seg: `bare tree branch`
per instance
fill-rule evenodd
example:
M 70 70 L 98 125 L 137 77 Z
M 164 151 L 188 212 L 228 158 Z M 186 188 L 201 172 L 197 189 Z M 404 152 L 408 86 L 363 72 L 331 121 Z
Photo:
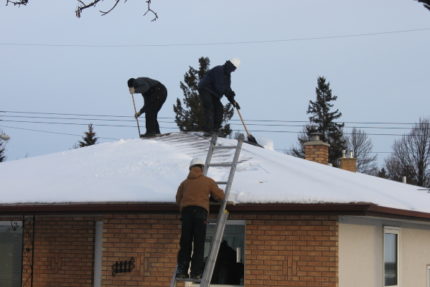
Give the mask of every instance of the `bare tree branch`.
M 95 0 L 87 4 L 80 0 L 76 0 L 80 3 L 80 6 L 78 6 L 75 12 L 76 16 L 76 17 L 80 18 L 81 16 L 82 11 L 90 7 L 93 7 L 99 2 L 103 0 Z
M 98 3 L 104 1 L 102 0 L 92 0 L 91 2 L 87 3 L 86 3 L 82 0 L 77 0 L 79 4 L 75 11 L 76 16 L 79 18 L 81 17 L 83 10 L 93 7 L 95 7 Z M 157 13 L 151 8 L 151 0 L 146 0 L 147 5 L 147 9 L 144 15 L 148 15 L 146 14 L 151 13 L 155 16 L 154 17 L 151 21 L 155 21 L 159 18 L 158 17 Z M 106 11 L 100 10 L 99 11 L 101 14 L 103 16 L 108 14 L 115 9 L 120 1 L 121 0 L 114 0 L 114 3 L 112 7 Z M 21 1 L 25 1 L 27 2 L 29 0 L 19 0 Z M 124 0 L 124 3 L 128 2 L 126 1 L 128 0 Z M 12 0 L 6 0 L 9 2 Z
M 28 0 L 20 0 L 18 1 L 6 0 L 6 7 L 9 4 L 13 4 L 15 6 L 27 5 L 28 4 Z
M 91 2 L 87 4 L 80 0 L 77 0 L 80 4 L 75 11 L 76 17 L 80 18 L 82 11 L 88 8 L 96 6 L 97 3 L 104 0 L 94 0 Z M 158 19 L 158 15 L 153 9 L 152 11 L 151 4 L 152 0 L 146 0 L 147 5 L 147 9 L 145 13 L 144 12 L 144 16 L 148 14 L 148 13 L 152 13 L 155 17 L 150 21 L 155 21 Z M 8 4 L 12 4 L 15 6 L 27 5 L 29 1 L 30 0 L 6 0 L 6 7 Z M 113 6 L 109 10 L 105 11 L 99 11 L 101 14 L 103 16 L 111 12 L 118 4 L 120 0 L 114 0 L 115 2 Z M 430 0 L 414 0 L 421 3 L 422 3 L 424 7 L 430 10 Z
M 420 119 L 419 123 L 415 124 L 415 125 L 409 134 L 405 135 L 399 140 L 395 141 L 392 154 L 386 161 L 386 167 L 390 178 L 401 181 L 402 177 L 406 176 L 409 184 L 410 183 L 425 187 L 430 187 L 430 121 L 427 119 Z
M 111 12 L 116 7 L 120 0 L 116 0 L 115 4 L 112 6 L 112 8 L 107 11 L 103 11 L 99 10 L 99 11 L 102 15 L 103 16 Z M 126 0 L 125 1 L 126 3 Z
M 423 3 L 423 6 L 428 9 L 430 10 L 430 0 L 417 0 L 418 2 Z
M 158 18 L 158 17 L 157 13 L 153 10 L 151 8 L 151 1 L 153 0 L 146 0 L 147 6 L 147 10 L 144 14 L 145 17 L 150 11 L 154 16 L 154 17 L 151 21 L 153 22 L 157 20 Z
M 377 168 L 376 163 L 377 157 L 376 155 L 372 155 L 373 145 L 370 138 L 368 138 L 367 134 L 363 131 L 354 127 L 349 137 L 347 137 L 347 142 L 348 150 L 353 151 L 355 156 L 357 160 L 357 170 L 362 173 L 373 175 L 377 174 Z

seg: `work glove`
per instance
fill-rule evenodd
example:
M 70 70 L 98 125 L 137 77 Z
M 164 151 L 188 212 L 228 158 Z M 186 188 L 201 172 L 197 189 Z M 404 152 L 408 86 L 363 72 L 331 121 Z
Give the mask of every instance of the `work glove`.
M 232 102 L 233 107 L 234 107 L 239 110 L 240 109 L 240 105 L 235 101 L 233 99 L 233 104 Z
M 137 118 L 141 116 L 141 112 L 137 112 L 136 114 L 135 112 L 135 118 Z
M 130 87 L 129 90 L 130 94 L 134 94 L 135 92 L 135 88 L 134 87 Z
M 240 107 L 238 103 L 234 100 L 234 96 L 233 95 L 229 95 L 228 97 L 227 95 L 227 98 L 229 101 L 233 106 L 234 107 L 237 109 L 240 109 Z
M 235 99 L 234 101 L 235 94 L 232 90 L 230 93 L 226 94 L 226 97 L 231 104 L 234 105 Z

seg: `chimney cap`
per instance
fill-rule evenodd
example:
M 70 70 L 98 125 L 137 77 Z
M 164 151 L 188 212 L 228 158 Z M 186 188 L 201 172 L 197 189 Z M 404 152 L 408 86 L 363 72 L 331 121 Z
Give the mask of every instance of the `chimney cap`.
M 323 134 L 317 130 L 316 127 L 310 127 L 311 131 L 309 139 L 310 140 L 306 142 L 305 141 L 304 146 L 315 145 L 321 145 L 330 146 L 329 144 L 321 140 L 320 136 Z
M 11 138 L 7 135 L 5 134 L 4 134 L 0 134 L 0 139 L 7 141 Z
M 311 133 L 310 134 L 309 140 L 312 141 L 319 141 L 320 139 L 320 135 L 321 137 L 322 133 L 317 131 L 314 131 Z

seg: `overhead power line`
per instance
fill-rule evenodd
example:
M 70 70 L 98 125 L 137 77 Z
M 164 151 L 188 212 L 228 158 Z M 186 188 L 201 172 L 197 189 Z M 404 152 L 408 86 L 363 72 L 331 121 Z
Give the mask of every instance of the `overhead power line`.
M 62 132 L 50 131 L 37 129 L 33 129 L 18 127 L 4 125 L 0 125 L 0 127 L 5 128 L 13 129 L 30 131 L 35 132 L 52 134 L 63 135 L 74 136 L 78 137 L 82 137 L 82 135 L 68 133 Z M 118 140 L 119 140 L 118 138 L 102 137 L 98 137 L 99 139 Z
M 62 44 L 58 43 L 36 43 L 22 42 L 24 43 L 16 42 L 0 42 L 0 46 L 29 47 L 52 47 L 83 48 L 128 48 L 175 47 L 211 46 L 221 46 L 244 45 L 278 44 L 293 42 L 324 40 L 344 39 L 353 38 L 358 38 L 380 36 L 386 35 L 401 34 L 417 32 L 426 32 L 430 31 L 430 28 L 424 27 L 426 28 L 421 28 L 397 30 L 376 32 L 354 33 L 334 35 L 300 37 L 281 39 L 256 40 L 238 41 L 203 42 L 173 43 L 134 44 L 80 44 L 66 43 Z
M 89 118 L 72 117 L 52 116 L 35 116 L 13 115 L 7 115 L 2 117 L 3 121 L 16 122 L 31 122 L 27 121 L 10 120 L 10 118 L 15 119 L 34 119 L 57 120 L 73 120 L 90 122 L 94 123 L 99 121 L 110 122 L 121 122 L 136 123 L 133 117 L 128 117 L 131 119 L 122 119 L 96 118 L 93 117 Z M 265 123 L 261 124 L 255 123 L 249 123 L 248 126 L 273 127 L 298 127 L 302 128 L 305 126 L 302 124 L 290 124 L 286 121 L 284 123 L 274 120 L 275 123 Z M 354 128 L 367 129 L 374 129 L 397 130 L 402 130 L 409 129 L 409 127 L 394 127 L 388 126 L 382 127 L 378 126 L 374 127 L 364 126 L 353 126 Z M 241 125 L 240 120 L 230 120 L 232 121 L 231 125 Z M 169 123 L 173 124 L 176 123 L 172 120 L 169 121 L 161 120 L 158 122 L 165 123 Z M 34 122 L 37 123 L 52 123 L 50 122 Z M 296 120 L 291 122 L 297 122 Z M 272 122 L 270 121 L 264 121 L 267 122 Z
M 20 123 L 27 126 L 35 124 L 42 125 L 86 126 L 91 123 L 96 127 L 131 128 L 135 128 L 134 120 L 133 116 L 102 114 L 57 113 L 53 112 L 17 111 L 0 111 L 0 122 L 7 123 Z M 296 120 L 286 120 L 254 119 L 248 121 L 248 125 L 253 127 L 252 132 L 257 133 L 292 134 L 301 134 L 304 128 L 310 121 Z M 356 122 L 343 122 L 351 124 L 351 126 L 345 126 L 344 134 L 349 135 L 352 133 L 347 131 L 355 127 L 356 128 L 367 130 L 410 130 L 415 123 L 397 122 L 378 122 L 374 121 L 364 122 L 354 121 Z M 166 130 L 179 131 L 173 117 L 161 117 L 160 123 L 166 124 L 162 128 Z M 365 132 L 369 136 L 395 136 L 393 137 L 405 136 L 405 134 L 393 133 L 373 133 Z M 241 124 L 239 120 L 230 120 L 231 126 L 241 127 Z M 300 128 L 300 130 L 291 130 L 288 128 Z M 368 125 L 366 126 L 356 126 L 355 124 Z M 34 129 L 26 128 L 28 130 L 37 131 Z M 391 126 L 393 125 L 402 125 L 400 126 Z M 52 132 L 58 134 L 62 133 Z
M 35 124 L 58 125 L 62 125 L 83 126 L 87 126 L 87 123 L 65 122 L 60 122 L 38 121 L 28 121 L 6 120 L 0 120 L 2 122 L 24 123 L 27 124 Z M 273 130 L 253 129 L 252 132 L 255 133 L 259 132 L 260 133 L 274 133 L 299 134 L 303 131 L 281 130 Z M 93 126 L 98 127 L 104 127 L 125 128 L 135 128 L 135 125 L 124 125 L 102 124 L 93 124 Z M 404 134 L 384 133 L 366 133 L 367 135 L 372 136 L 404 136 Z M 175 130 L 179 129 L 177 127 L 173 127 L 163 126 L 163 129 Z M 344 132 L 345 135 L 349 135 L 353 133 Z
M 105 117 L 129 117 L 131 116 L 120 115 L 116 115 L 96 114 L 90 114 L 70 113 L 66 113 L 48 112 L 28 111 L 14 111 L 0 110 L 0 113 L 7 113 L 26 114 L 36 114 L 53 115 L 72 116 L 80 116 Z
M 11 114 L 27 114 L 50 115 L 66 116 L 87 117 L 103 117 L 131 119 L 134 121 L 134 117 L 129 115 L 123 115 L 101 114 L 92 114 L 70 113 L 64 113 L 46 112 L 24 111 L 12 111 L 0 110 L 0 117 L 8 116 Z M 343 121 L 337 123 L 353 124 L 376 125 L 412 125 L 417 124 L 414 122 L 398 122 L 386 121 L 388 122 L 380 121 Z M 247 119 L 247 122 L 265 122 L 288 123 L 309 123 L 309 120 L 290 120 L 268 119 L 254 119 L 250 118 L 252 119 Z M 175 117 L 158 117 L 158 119 L 166 119 L 171 120 Z M 230 121 L 235 121 L 240 122 L 240 120 L 233 119 Z

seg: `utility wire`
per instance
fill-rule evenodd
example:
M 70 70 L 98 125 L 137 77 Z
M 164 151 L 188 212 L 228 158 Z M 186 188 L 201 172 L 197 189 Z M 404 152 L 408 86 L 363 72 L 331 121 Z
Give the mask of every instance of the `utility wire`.
M 168 47 L 187 47 L 210 46 L 224 46 L 241 45 L 272 44 L 276 44 L 292 42 L 323 40 L 345 39 L 352 38 L 360 38 L 364 37 L 388 35 L 409 33 L 416 32 L 429 32 L 430 28 L 422 28 L 398 30 L 376 32 L 356 33 L 333 35 L 324 36 L 302 37 L 282 39 L 257 40 L 241 41 L 204 42 L 174 43 L 134 44 L 75 44 L 67 43 L 63 44 L 53 43 L 30 43 L 8 42 L 0 42 L 0 46 L 29 47 L 57 47 L 80 48 L 123 48 Z
M 0 119 L 0 121 L 9 122 L 31 124 L 61 125 L 70 125 L 85 126 L 89 124 L 87 123 L 48 121 L 20 120 Z M 280 130 L 274 130 L 260 129 L 258 130 L 254 129 L 253 132 L 270 133 L 284 133 L 299 134 L 304 131 Z M 93 121 L 97 119 L 92 118 L 91 119 L 85 118 L 65 118 L 57 117 L 19 116 L 14 117 L 21 117 L 33 119 L 34 118 L 48 118 L 57 120 L 60 119 L 69 119 L 78 120 Z M 253 126 L 268 127 L 299 127 L 303 128 L 305 125 L 298 125 L 258 124 L 248 124 Z M 98 123 L 94 126 L 105 127 L 128 128 L 134 128 L 134 125 L 127 125 Z M 367 135 L 372 136 L 404 136 L 404 134 L 386 133 L 367 133 Z M 394 127 L 359 127 L 365 129 L 404 129 L 406 128 Z M 26 113 L 37 114 L 64 115 L 77 115 L 83 116 L 83 114 L 69 114 L 53 113 L 31 112 Z M 111 117 L 118 117 L 125 118 L 123 117 L 133 118 L 129 116 L 101 115 L 96 116 Z M 122 120 L 100 119 L 102 121 L 126 121 L 130 122 L 133 120 Z M 22 112 L 0 111 L 0 113 L 15 113 L 22 114 L 27 112 Z M 170 130 L 177 130 L 177 127 L 162 127 Z M 241 125 L 236 123 L 232 123 L 233 126 Z M 164 123 L 172 124 L 175 122 L 165 122 Z M 4 116 L 2 117 L 12 117 L 14 116 Z M 351 133 L 344 132 L 346 135 Z M 84 115 L 87 116 L 95 116 L 93 115 Z M 382 122 L 377 123 L 382 125 Z M 277 119 L 272 121 L 278 121 Z
M 53 134 L 64 135 L 73 136 L 82 137 L 82 135 L 68 133 L 51 131 L 37 129 L 33 129 L 18 127 L 2 125 L 0 125 L 0 127 L 5 128 L 13 129 L 30 131 L 35 132 Z M 102 139 L 115 140 L 119 140 L 118 138 L 104 137 L 98 137 L 96 138 Z
M 7 114 L 11 113 L 22 114 L 32 114 L 51 115 L 66 116 L 89 117 L 101 117 L 122 118 L 126 118 L 133 119 L 129 121 L 133 121 L 134 117 L 125 115 L 93 114 L 87 114 L 65 113 L 42 112 L 24 111 L 6 111 L 0 110 L 0 116 L 7 117 L 5 116 L 11 117 L 13 116 L 3 115 L 1 113 Z M 338 123 L 353 124 L 376 125 L 385 125 L 389 124 L 394 125 L 413 125 L 417 123 L 411 122 L 399 122 L 367 121 L 345 121 L 343 122 L 336 122 Z M 309 120 L 288 120 L 266 119 L 248 119 L 247 122 L 266 122 L 289 123 L 309 123 Z M 166 119 L 171 120 L 175 117 L 157 117 L 160 119 Z M 233 119 L 230 121 L 239 122 L 241 121 L 237 119 Z
M 131 116 L 130 119 L 120 119 L 98 118 L 85 118 L 73 117 L 51 116 L 33 116 L 11 115 L 7 115 L 2 117 L 5 119 L 2 121 L 13 121 L 8 119 L 9 118 L 37 119 L 60 120 L 70 120 L 87 121 L 94 122 L 98 121 L 117 122 L 136 122 Z M 277 124 L 262 124 L 248 123 L 249 126 L 274 127 L 299 127 L 303 129 L 304 125 L 290 124 L 286 123 L 282 124 L 283 123 Z M 365 129 L 381 129 L 398 130 L 402 130 L 409 129 L 409 127 L 379 127 L 357 126 L 353 126 L 354 128 Z M 238 119 L 233 121 L 232 125 L 240 126 L 241 124 Z M 174 124 L 175 122 L 171 120 L 169 121 L 160 120 L 159 122 L 163 123 Z
M 73 116 L 86 116 L 105 117 L 131 117 L 129 116 L 120 115 L 116 115 L 96 114 L 86 114 L 66 113 L 62 113 L 50 112 L 46 112 L 26 111 L 12 111 L 0 110 L 0 113 L 8 113 L 27 114 L 37 114 L 54 115 Z
M 82 137 L 82 135 L 68 133 L 52 131 L 43 130 L 37 129 L 33 129 L 18 127 L 2 125 L 0 125 L 0 127 L 5 128 L 21 130 L 24 130 L 34 132 L 45 133 L 50 134 L 65 135 L 69 136 Z M 119 140 L 119 138 L 105 137 L 98 137 L 99 139 L 114 140 Z M 372 152 L 370 153 L 377 154 L 389 154 L 392 152 Z M 232 131 L 239 132 L 240 132 L 240 130 L 234 130 Z
M 11 120 L 0 120 L 0 121 L 5 122 L 23 123 L 30 124 L 35 124 L 58 125 L 66 125 L 83 126 L 87 126 L 87 123 L 65 122 L 57 122 L 35 121 L 12 120 Z M 282 133 L 299 134 L 303 131 L 280 130 L 259 130 L 255 129 L 251 132 L 270 133 Z M 94 124 L 94 126 L 103 127 L 127 128 L 135 128 L 135 125 L 124 125 L 102 124 Z M 366 133 L 367 135 L 372 136 L 405 136 L 404 134 L 384 133 Z M 172 130 L 173 129 L 177 129 L 177 127 L 167 127 L 165 126 L 161 128 Z M 348 135 L 353 134 L 346 132 L 343 134 Z

